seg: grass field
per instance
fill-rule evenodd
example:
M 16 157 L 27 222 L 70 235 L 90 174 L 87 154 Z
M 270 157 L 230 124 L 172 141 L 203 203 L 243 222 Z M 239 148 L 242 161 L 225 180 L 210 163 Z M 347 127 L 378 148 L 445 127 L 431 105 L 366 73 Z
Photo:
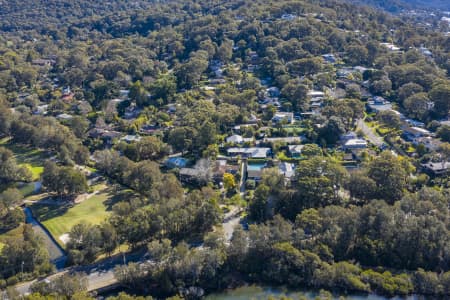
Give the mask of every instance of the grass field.
M 18 227 L 7 232 L 0 234 L 0 252 L 5 245 L 6 241 L 10 238 L 21 236 L 23 231 L 22 225 Z
M 5 139 L 0 140 L 0 146 L 7 148 L 13 152 L 17 162 L 22 166 L 26 167 L 31 171 L 34 181 L 39 179 L 43 171 L 43 165 L 44 161 L 50 157 L 50 155 L 44 151 L 39 149 L 35 149 L 20 145 L 11 144 L 9 139 L 5 138 Z
M 99 224 L 106 219 L 110 215 L 113 204 L 117 202 L 122 195 L 119 191 L 118 195 L 110 189 L 105 189 L 78 204 L 54 205 L 33 204 L 31 208 L 35 217 L 41 222 L 58 242 L 62 247 L 65 244 L 59 239 L 62 235 L 69 232 L 74 225 L 81 223 Z

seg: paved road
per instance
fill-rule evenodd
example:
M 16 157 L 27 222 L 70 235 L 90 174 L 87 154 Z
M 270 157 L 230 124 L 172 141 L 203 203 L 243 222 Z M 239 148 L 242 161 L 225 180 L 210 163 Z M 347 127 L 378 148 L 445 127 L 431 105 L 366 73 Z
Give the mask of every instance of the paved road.
M 362 131 L 367 138 L 370 142 L 378 147 L 382 146 L 384 143 L 383 138 L 378 135 L 365 123 L 363 119 L 359 119 L 357 122 L 357 128 L 362 130 Z
M 225 214 L 223 223 L 222 224 L 223 229 L 225 237 L 227 243 L 231 240 L 233 233 L 236 227 L 240 224 L 242 219 L 240 215 L 241 211 L 241 209 L 237 207 L 232 207 L 232 208 L 229 212 Z

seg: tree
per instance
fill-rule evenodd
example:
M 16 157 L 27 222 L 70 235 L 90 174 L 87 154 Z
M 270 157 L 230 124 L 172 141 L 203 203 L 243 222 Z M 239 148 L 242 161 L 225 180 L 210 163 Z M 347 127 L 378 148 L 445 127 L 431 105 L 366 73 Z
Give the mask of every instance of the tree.
M 347 187 L 350 193 L 351 197 L 364 201 L 372 199 L 375 197 L 377 190 L 376 182 L 372 179 L 362 172 L 357 172 L 355 173 L 351 173 L 347 185 Z
M 249 217 L 253 220 L 260 222 L 264 222 L 268 217 L 268 204 L 270 193 L 270 187 L 263 184 L 260 184 L 255 190 L 253 199 L 249 202 Z
M 128 184 L 139 193 L 147 196 L 160 197 L 153 193 L 156 192 L 155 188 L 161 183 L 162 175 L 159 169 L 159 165 L 157 163 L 150 161 L 141 161 L 132 167 L 129 174 L 125 179 Z
M 406 185 L 407 172 L 399 159 L 386 150 L 380 156 L 376 158 L 368 164 L 368 169 L 367 173 L 368 177 L 374 181 L 376 185 L 376 192 L 375 194 L 376 198 L 385 200 L 389 203 L 393 203 L 401 198 L 404 192 Z
M 52 192 L 56 192 L 60 196 L 69 196 L 85 192 L 87 189 L 87 183 L 86 176 L 82 173 L 78 171 L 71 167 L 59 166 L 55 163 L 51 161 L 46 161 L 44 164 L 44 170 L 41 176 L 42 181 L 42 185 Z
M 328 144 L 334 144 L 339 140 L 340 136 L 346 132 L 345 126 L 340 118 L 335 116 L 331 116 L 326 122 L 323 127 L 320 128 L 320 135 L 327 143 Z
M 236 187 L 235 179 L 233 175 L 229 173 L 224 173 L 223 178 L 224 188 L 229 192 L 235 189 Z
M 305 144 L 302 149 L 301 152 L 302 155 L 309 157 L 322 155 L 322 151 L 320 147 L 316 144 Z
M 282 214 L 286 218 L 293 220 L 303 209 L 319 207 L 340 203 L 340 197 L 338 192 L 345 183 L 347 179 L 348 175 L 345 169 L 339 164 L 331 159 L 320 156 L 314 156 L 300 162 L 296 171 L 296 176 L 298 179 L 294 186 L 296 190 L 292 191 L 288 190 L 280 196 L 274 212 Z
M 434 102 L 434 109 L 435 113 L 439 116 L 445 116 L 449 113 L 450 107 L 450 84 L 440 84 L 436 86 L 429 92 L 429 96 L 432 102 Z
M 399 116 L 394 112 L 392 111 L 382 111 L 377 114 L 377 118 L 379 122 L 383 124 L 385 126 L 391 129 L 398 130 L 400 129 L 402 123 Z
M 24 181 L 29 181 L 31 178 L 31 173 L 28 168 L 24 167 L 20 167 L 17 163 L 13 153 L 9 150 L 0 146 L 0 184 L 8 184 L 13 182 Z
M 151 95 L 153 99 L 161 99 L 163 100 L 161 104 L 166 104 L 173 100 L 173 98 L 177 90 L 176 77 L 170 74 L 162 74 L 151 84 L 150 89 Z
M 347 59 L 350 64 L 355 65 L 365 64 L 367 60 L 368 56 L 368 51 L 366 47 L 358 45 L 352 45 L 347 48 Z
M 418 93 L 422 93 L 423 91 L 423 87 L 420 85 L 415 83 L 411 83 L 411 82 L 403 85 L 399 88 L 397 92 L 398 96 L 398 99 L 400 103 L 403 103 L 404 100 L 413 95 Z
M 144 106 L 149 104 L 149 95 L 140 81 L 137 81 L 131 85 L 129 92 L 129 96 L 131 100 L 135 101 L 138 106 Z
M 428 111 L 429 101 L 430 101 L 426 93 L 418 93 L 409 97 L 404 100 L 403 104 L 408 114 L 414 118 L 416 118 L 422 120 L 424 119 Z
M 437 129 L 437 134 L 443 141 L 448 142 L 450 143 L 450 126 L 446 125 L 439 127 L 438 131 Z
M 88 263 L 93 262 L 102 249 L 102 234 L 99 226 L 95 226 L 88 224 L 81 223 L 76 225 L 70 230 L 69 235 L 69 241 L 67 245 L 69 261 L 74 264 L 79 265 Z
M 307 97 L 308 87 L 303 84 L 299 82 L 296 80 L 290 80 L 282 89 L 281 91 L 281 95 L 291 102 L 294 108 L 298 110 L 302 110 L 305 108 Z

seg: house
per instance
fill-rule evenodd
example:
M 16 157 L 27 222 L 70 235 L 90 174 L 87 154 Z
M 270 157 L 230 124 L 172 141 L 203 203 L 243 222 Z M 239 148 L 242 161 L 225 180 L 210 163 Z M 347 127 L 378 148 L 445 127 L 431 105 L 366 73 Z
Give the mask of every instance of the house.
M 433 56 L 432 52 L 428 49 L 422 46 L 419 48 L 419 52 L 423 55 L 428 57 L 432 57 Z
M 404 127 L 403 130 L 403 137 L 408 141 L 413 141 L 417 138 L 430 136 L 432 135 L 431 132 L 423 128 L 417 127 Z
M 394 52 L 398 52 L 402 49 L 398 47 L 391 43 L 380 43 L 381 46 L 383 46 L 389 50 L 389 51 Z
M 385 98 L 379 96 L 375 96 L 371 101 L 370 99 L 367 103 L 368 107 L 369 110 L 377 113 L 381 111 L 385 111 L 392 110 L 392 104 L 388 101 L 384 99 Z
M 89 137 L 94 138 L 98 138 L 102 140 L 104 142 L 110 145 L 112 144 L 115 139 L 119 138 L 122 134 L 122 133 L 116 131 L 108 130 L 100 128 L 92 128 L 88 133 Z
M 69 114 L 63 113 L 56 116 L 56 118 L 60 120 L 69 120 L 73 118 L 73 116 Z
M 239 134 L 243 132 L 244 128 L 250 127 L 257 128 L 257 124 L 240 124 L 242 125 L 237 125 L 232 128 L 232 130 L 235 134 Z
M 126 142 L 127 143 L 139 142 L 141 139 L 141 137 L 136 135 L 127 135 L 123 137 L 119 140 Z
M 281 17 L 282 20 L 291 21 L 293 21 L 296 17 L 297 19 L 297 16 L 293 14 L 283 14 Z
M 342 143 L 344 143 L 348 141 L 349 140 L 353 139 L 357 139 L 358 137 L 358 136 L 355 132 L 351 131 L 350 131 L 346 133 L 341 136 L 341 138 L 340 138 Z
M 138 117 L 141 111 L 140 107 L 139 109 L 135 104 L 133 104 L 129 106 L 125 109 L 124 118 L 124 119 L 131 120 L 129 119 L 134 119 Z
M 251 158 L 267 158 L 270 153 L 270 148 L 258 147 L 253 147 L 249 148 L 229 148 L 226 153 L 230 156 L 236 156 L 240 155 L 244 157 Z
M 336 63 L 336 61 L 337 61 L 335 56 L 333 55 L 335 54 L 325 54 L 321 56 L 323 57 L 322 58 L 326 61 L 324 62 L 331 63 Z
M 280 89 L 276 87 L 272 86 L 274 87 L 270 87 L 266 89 L 266 92 L 268 96 L 273 98 L 274 97 L 279 97 L 280 95 Z
M 421 165 L 423 170 L 427 173 L 432 176 L 441 176 L 446 174 L 449 173 L 450 169 L 450 162 L 446 161 L 448 162 L 431 162 L 424 164 Z
M 290 124 L 293 122 L 294 118 L 294 116 L 292 112 L 276 112 L 272 119 L 272 123 L 276 124 L 284 121 L 288 124 Z
M 295 166 L 293 163 L 281 162 L 278 166 L 278 167 L 280 174 L 284 175 L 286 179 L 292 179 L 295 175 Z
M 46 104 L 43 104 L 45 105 L 40 105 L 38 106 L 33 110 L 33 114 L 38 115 L 43 115 L 47 114 L 48 106 L 50 105 Z
M 226 138 L 226 142 L 229 143 L 237 144 L 241 144 L 245 142 L 251 142 L 255 139 L 251 138 L 245 138 L 240 135 L 233 135 L 231 136 Z
M 306 141 L 306 137 L 304 136 L 292 136 L 290 137 L 280 137 L 264 138 L 264 140 L 263 141 L 267 143 L 282 142 L 289 144 L 296 143 L 300 143 Z
M 120 90 L 119 93 L 120 96 L 118 96 L 122 99 L 126 99 L 125 100 L 129 98 L 129 92 L 131 91 L 127 90 Z
M 33 60 L 32 61 L 32 65 L 42 67 L 49 67 L 53 66 L 56 62 L 55 60 L 49 59 L 35 59 Z
M 160 126 L 159 126 L 155 124 L 146 124 L 142 126 L 139 131 L 142 134 L 147 135 L 151 135 L 160 130 Z
M 349 139 L 344 143 L 343 148 L 347 150 L 356 149 L 363 149 L 367 148 L 367 142 L 363 139 Z
M 164 166 L 170 169 L 177 168 L 184 168 L 187 166 L 188 160 L 182 157 L 170 157 L 164 162 Z
M 298 158 L 300 157 L 302 153 L 302 149 L 304 148 L 304 145 L 289 145 L 288 147 L 289 155 L 294 158 Z
M 210 79 L 209 82 L 210 85 L 218 85 L 225 84 L 226 82 L 226 80 L 221 78 L 217 78 L 215 79 Z
M 213 175 L 213 179 L 216 184 L 218 184 L 223 181 L 223 176 L 226 172 L 227 173 L 234 175 L 238 173 L 241 166 L 237 165 L 232 165 L 228 164 L 227 160 L 223 159 L 218 159 L 216 161 L 212 171 Z
M 404 121 L 408 124 L 413 127 L 418 127 L 422 128 L 425 127 L 425 123 L 415 120 L 411 119 L 405 119 Z
M 246 168 L 247 179 L 249 179 L 257 181 L 261 179 L 262 175 L 263 169 L 266 168 L 266 163 L 251 163 L 253 164 L 248 164 Z
M 419 137 L 413 139 L 412 142 L 415 146 L 422 145 L 424 146 L 427 151 L 434 151 L 438 149 L 442 144 L 443 143 L 439 140 L 435 138 L 431 137 Z
M 181 182 L 191 184 L 205 184 L 205 175 L 203 170 L 202 169 L 190 168 L 181 168 L 179 171 L 179 178 Z
M 321 91 L 318 91 L 312 90 L 308 92 L 307 95 L 312 98 L 323 98 L 325 95 L 325 93 Z

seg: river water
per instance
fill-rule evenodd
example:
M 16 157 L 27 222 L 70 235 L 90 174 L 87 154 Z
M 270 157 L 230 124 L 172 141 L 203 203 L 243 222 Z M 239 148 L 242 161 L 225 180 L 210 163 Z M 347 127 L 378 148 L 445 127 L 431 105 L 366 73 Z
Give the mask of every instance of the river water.
M 309 300 L 314 300 L 319 295 L 319 291 L 309 290 L 299 290 L 295 291 L 282 288 L 265 287 L 253 285 L 249 286 L 245 286 L 219 293 L 210 294 L 206 298 L 206 300 L 248 300 L 246 299 L 264 300 L 271 296 L 281 297 L 282 296 L 287 296 L 293 299 L 299 299 L 299 297 L 304 297 Z M 337 300 L 341 296 L 347 300 L 419 300 L 427 299 L 425 297 L 413 295 L 414 296 L 388 298 L 372 294 L 354 294 L 348 295 L 334 294 L 333 297 Z

